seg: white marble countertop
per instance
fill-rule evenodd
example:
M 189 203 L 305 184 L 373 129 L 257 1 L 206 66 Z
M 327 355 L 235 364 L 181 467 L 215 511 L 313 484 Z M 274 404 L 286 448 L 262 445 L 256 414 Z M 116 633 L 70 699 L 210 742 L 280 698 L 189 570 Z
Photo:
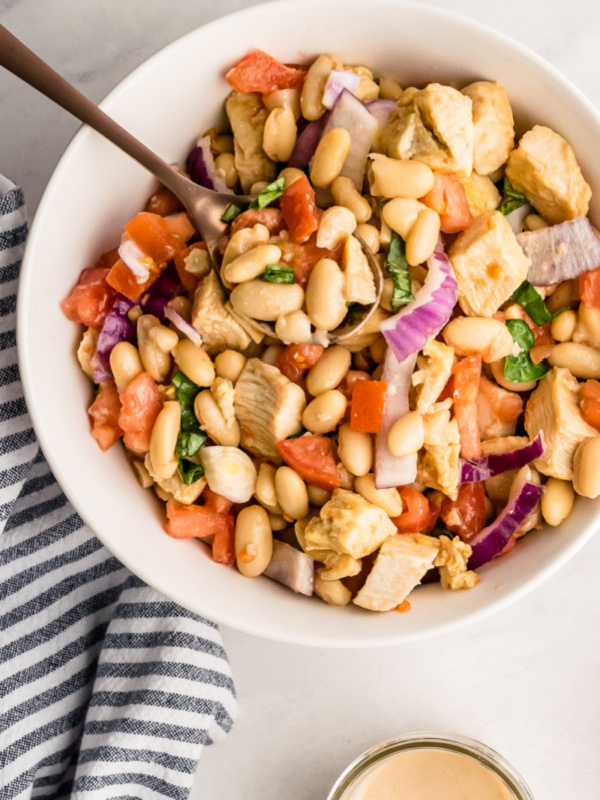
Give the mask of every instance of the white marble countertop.
M 600 536 L 545 585 L 502 614 L 454 634 L 408 646 L 367 651 L 312 650 L 262 641 L 225 629 L 224 636 L 237 682 L 240 716 L 226 742 L 204 750 L 191 800 L 282 800 L 317 800 L 325 797 L 337 775 L 349 761 L 372 744 L 410 730 L 455 731 L 481 740 L 500 751 L 524 774 L 537 800 L 597 800 L 600 796 L 600 631 L 598 627 Z M 126 0 L 51 0 L 0 0 L 0 20 L 96 102 L 133 68 L 173 39 L 213 18 L 251 4 L 254 0 Z M 595 0 L 571 0 L 563 5 L 542 0 L 504 0 L 500 3 L 483 3 L 478 0 L 438 0 L 436 4 L 477 18 L 528 44 L 574 80 L 596 103 L 600 104 L 599 5 Z M 34 211 L 53 167 L 78 126 L 73 119 L 9 75 L 0 72 L 0 170 L 24 187 L 30 212 Z

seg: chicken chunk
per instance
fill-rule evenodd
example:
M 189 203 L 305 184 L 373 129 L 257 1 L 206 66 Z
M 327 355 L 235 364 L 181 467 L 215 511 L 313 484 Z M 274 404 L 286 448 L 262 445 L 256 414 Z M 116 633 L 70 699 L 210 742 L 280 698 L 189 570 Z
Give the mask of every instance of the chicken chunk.
M 225 292 L 214 270 L 212 270 L 201 282 L 195 292 L 192 313 L 192 323 L 201 336 L 204 348 L 209 355 L 215 355 L 226 349 L 244 350 L 250 344 L 251 338 L 225 308 Z
M 579 385 L 568 369 L 555 367 L 539 383 L 527 402 L 525 412 L 525 429 L 532 440 L 542 429 L 545 442 L 545 452 L 534 463 L 538 470 L 548 476 L 569 480 L 573 480 L 573 457 L 578 445 L 587 438 L 597 436 L 598 432 L 583 419 L 578 406 L 578 395 Z
M 355 559 L 359 559 L 374 552 L 386 538 L 395 534 L 397 530 L 394 524 L 383 509 L 372 504 L 356 493 L 342 489 L 336 489 L 331 498 L 321 509 L 319 517 L 315 517 L 309 522 L 304 531 L 304 548 L 309 554 L 327 551 L 348 555 Z
M 359 242 L 354 236 L 350 235 L 346 240 L 342 257 L 342 269 L 345 275 L 346 281 L 344 294 L 347 302 L 355 302 L 365 305 L 373 303 L 377 297 L 376 292 L 373 272 Z
M 234 91 L 229 96 L 226 102 L 226 110 L 234 137 L 235 167 L 239 176 L 243 192 L 248 194 L 252 185 L 260 181 L 272 182 L 276 174 L 276 164 L 266 154 L 263 149 L 263 138 L 265 123 L 269 113 L 263 104 L 260 95 L 252 92 L 246 93 L 239 93 Z
M 423 349 L 423 355 L 417 357 L 418 370 L 412 374 L 412 385 L 417 388 L 416 409 L 420 414 L 427 414 L 436 401 L 449 380 L 454 362 L 454 352 L 452 348 L 439 341 L 432 339 Z
M 296 592 L 308 596 L 313 595 L 314 585 L 314 562 L 310 557 L 288 544 L 274 539 L 272 558 L 263 574 L 272 579 L 290 588 Z
M 516 239 L 515 235 L 505 217 L 499 211 L 489 211 L 475 218 L 474 222 L 460 234 L 449 249 L 449 255 L 458 283 L 458 302 L 467 316 L 478 316 L 491 317 L 525 279 L 531 262 L 523 252 Z
M 536 125 L 522 137 L 517 148 L 510 155 L 506 170 L 506 174 L 514 188 L 526 195 L 530 202 L 549 223 L 558 223 L 580 216 L 587 216 L 592 191 L 584 179 L 572 148 L 559 134 L 544 126 Z
M 433 169 L 443 169 L 455 172 L 461 176 L 471 175 L 473 160 L 473 125 L 471 100 L 452 87 L 433 83 L 421 90 L 412 92 L 401 100 L 400 107 L 391 113 L 380 137 L 381 149 L 390 157 L 402 159 L 416 159 L 427 164 Z
M 439 568 L 440 578 L 442 589 L 449 590 L 472 589 L 480 582 L 480 576 L 476 573 L 467 569 L 468 560 L 472 553 L 472 548 L 457 536 L 452 539 L 447 536 L 440 536 L 439 540 L 440 548 L 433 565 Z
M 488 211 L 497 209 L 501 202 L 501 195 L 493 182 L 489 177 L 480 175 L 474 172 L 469 177 L 461 179 L 465 192 L 468 205 L 471 212 L 474 217 L 478 216 Z
M 167 479 L 158 479 L 154 473 L 149 454 L 146 454 L 144 464 L 151 477 L 160 491 L 159 496 L 164 500 L 174 500 L 185 505 L 190 505 L 195 502 L 202 493 L 207 484 L 206 478 L 202 477 L 198 480 L 190 484 L 185 484 L 181 478 L 179 471 L 176 471 L 172 477 Z
M 479 175 L 486 176 L 494 172 L 506 162 L 510 153 L 514 146 L 514 120 L 506 89 L 499 82 L 478 81 L 464 88 L 462 93 L 471 98 L 474 130 L 473 168 Z
M 478 419 L 480 436 L 482 440 L 494 439 L 514 435 L 516 427 L 516 422 L 523 409 L 523 402 L 521 397 L 518 393 L 507 391 L 482 376 L 480 380 L 478 398 Z
M 458 426 L 455 419 L 450 420 L 450 412 L 447 408 L 433 406 L 430 412 L 424 416 L 425 430 L 424 449 L 419 452 L 417 472 L 417 480 L 426 486 L 441 491 L 453 500 L 457 498 L 460 473 L 459 465 L 460 441 Z
M 316 561 L 321 562 L 324 566 L 319 569 L 319 577 L 324 580 L 337 580 L 348 577 L 352 577 L 360 573 L 362 566 L 362 562 L 346 553 L 339 553 L 332 549 L 325 548 L 321 549 L 312 546 L 312 541 L 306 542 L 305 531 L 312 519 L 319 519 L 319 515 L 315 514 L 309 519 L 297 520 L 294 528 L 297 541 L 304 552 Z
M 247 363 L 235 387 L 235 411 L 241 430 L 241 446 L 252 453 L 280 462 L 277 446 L 277 442 L 302 431 L 301 417 L 306 405 L 306 398 L 302 389 L 286 377 L 275 367 L 267 364 L 256 358 L 252 358 Z
M 364 585 L 353 600 L 354 603 L 364 608 L 375 611 L 388 611 L 397 607 L 421 581 L 426 572 L 430 569 L 439 551 L 438 539 L 420 534 L 391 535 L 382 544 L 373 567 Z

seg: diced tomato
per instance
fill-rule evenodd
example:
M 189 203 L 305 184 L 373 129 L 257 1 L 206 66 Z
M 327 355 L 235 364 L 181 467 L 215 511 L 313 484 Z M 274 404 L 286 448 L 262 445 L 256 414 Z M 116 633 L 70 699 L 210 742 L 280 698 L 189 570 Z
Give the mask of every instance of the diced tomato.
M 97 266 L 107 269 L 110 269 L 116 262 L 119 259 L 118 248 L 114 248 L 101 256 L 98 261 Z
M 459 429 L 462 456 L 467 459 L 478 458 L 481 454 L 481 445 L 478 416 L 478 395 L 482 361 L 481 356 L 471 356 L 460 361 L 453 367 L 454 387 L 453 395 L 454 403 L 454 413 Z
M 298 384 L 307 370 L 315 364 L 324 352 L 324 347 L 321 345 L 307 344 L 293 344 L 287 346 L 280 354 L 277 359 L 275 366 L 290 380 Z
M 590 271 L 579 277 L 579 293 L 582 301 L 585 306 L 593 308 L 600 308 L 600 267 Z
M 439 213 L 441 221 L 441 232 L 450 234 L 462 231 L 472 223 L 473 217 L 469 207 L 464 187 L 461 181 L 455 174 L 435 171 L 434 176 L 434 187 L 420 200 L 425 204 Z
M 538 364 L 551 355 L 554 349 L 555 345 L 546 344 L 548 345 L 537 345 L 531 348 L 529 352 L 529 356 L 534 364 Z
M 174 259 L 174 263 L 180 280 L 186 292 L 193 293 L 198 285 L 202 276 L 192 274 L 185 269 L 185 260 L 193 250 L 198 249 L 206 250 L 206 244 L 203 242 L 196 242 L 175 254 Z
M 202 493 L 202 498 L 206 507 L 220 514 L 224 514 L 230 511 L 231 507 L 233 506 L 233 502 L 221 495 L 213 491 L 207 486 Z
M 174 220 L 165 220 L 161 216 L 142 211 L 125 224 L 125 231 L 144 253 L 158 265 L 172 258 L 177 251 L 182 248 L 182 239 L 181 232 L 184 226 L 179 227 L 181 222 L 179 218 L 176 226 Z
M 401 533 L 413 533 L 421 531 L 427 526 L 430 518 L 430 510 L 429 503 L 426 497 L 421 493 L 409 486 L 403 486 L 399 490 L 401 496 L 406 510 L 398 516 L 391 519 Z
M 587 423 L 600 431 L 600 383 L 595 380 L 587 380 L 580 390 L 580 408 L 582 416 Z
M 109 270 L 105 268 L 93 267 L 82 271 L 78 283 L 61 304 L 61 309 L 69 321 L 83 324 L 89 327 L 101 327 L 116 297 L 116 292 L 107 282 Z
M 442 504 L 446 496 L 441 491 L 432 491 L 427 494 L 427 498 L 429 505 L 429 516 L 425 526 L 421 532 L 424 534 L 428 534 L 432 531 L 436 524 L 440 515 Z
M 178 539 L 192 538 L 209 539 L 220 535 L 221 539 L 231 537 L 231 530 L 234 530 L 233 517 L 230 513 L 220 514 L 206 506 L 192 505 L 181 505 L 173 501 L 168 501 L 166 507 L 168 522 L 164 529 L 172 537 Z
M 297 244 L 285 239 L 275 243 L 281 248 L 283 256 L 283 262 L 293 268 L 295 282 L 305 289 L 311 272 L 315 264 L 322 258 L 329 258 L 339 263 L 343 247 L 343 243 L 332 250 L 316 247 L 316 234 L 313 234 L 305 244 Z
M 120 395 L 121 410 L 117 421 L 124 434 L 124 445 L 136 453 L 144 453 L 149 450 L 151 432 L 155 421 L 162 407 L 161 395 L 155 382 L 147 372 L 139 373 Z
M 536 325 L 523 308 L 516 304 L 510 307 L 519 315 L 519 318 L 525 321 L 534 335 L 534 342 L 535 346 L 550 345 L 554 345 L 555 342 L 551 334 L 551 321 L 541 326 Z M 506 320 L 506 314 L 503 312 L 498 312 L 493 315 L 495 319 Z
M 446 399 L 453 397 L 454 387 L 454 379 L 452 375 L 451 375 L 446 384 L 442 390 L 438 398 L 437 397 L 437 402 L 441 402 Z
M 306 435 L 299 438 L 279 441 L 277 445 L 279 453 L 285 462 L 297 472 L 307 482 L 325 490 L 332 490 L 340 486 L 340 479 L 332 453 L 332 446 L 329 438 L 315 435 Z
M 485 400 L 494 416 L 500 423 L 507 424 L 516 420 L 521 414 L 523 410 L 523 398 L 517 393 L 508 391 L 498 386 L 490 381 L 482 375 L 479 382 L 479 395 Z
M 388 385 L 385 381 L 359 380 L 354 385 L 351 409 L 351 427 L 354 431 L 373 433 L 380 432 Z
M 119 425 L 119 414 L 121 406 L 117 390 L 113 381 L 108 381 L 101 384 L 94 401 L 88 409 L 88 413 L 92 420 L 92 435 L 103 451 L 107 450 L 124 434 Z
M 164 217 L 183 211 L 183 206 L 179 199 L 166 187 L 161 186 L 148 200 L 143 210 Z
M 339 388 L 345 395 L 349 402 L 352 400 L 355 386 L 358 381 L 370 380 L 371 376 L 366 371 L 360 370 L 349 370 L 346 375 Z
M 304 83 L 305 70 L 287 66 L 261 50 L 254 49 L 241 59 L 226 75 L 226 80 L 233 89 L 242 93 L 255 92 L 266 93 L 289 88 L 300 89 Z
M 167 232 L 173 237 L 179 240 L 178 249 L 184 246 L 195 233 L 195 229 L 186 213 L 182 212 L 164 220 Z
M 315 200 L 315 194 L 306 176 L 303 176 L 288 187 L 280 199 L 281 214 L 290 233 L 290 237 L 293 242 L 300 243 L 306 242 L 317 229 L 319 218 L 318 211 Z
M 441 517 L 448 529 L 459 536 L 462 540 L 468 543 L 485 527 L 486 514 L 485 505 L 485 493 L 482 483 L 466 483 L 459 487 L 457 500 L 453 501 L 446 496 L 442 502 Z
M 239 230 L 246 228 L 250 228 L 257 224 L 261 224 L 265 226 L 272 235 L 277 235 L 286 228 L 280 209 L 268 207 L 261 209 L 248 209 L 236 217 L 231 224 L 231 231 L 232 235 Z
M 212 556 L 214 561 L 229 566 L 235 565 L 235 521 L 233 515 L 229 512 L 220 516 L 223 522 L 215 533 L 212 545 Z
M 108 284 L 119 293 L 132 300 L 137 300 L 156 280 L 161 274 L 160 270 L 152 271 L 147 281 L 143 284 L 139 284 L 135 276 L 126 264 L 120 258 L 112 267 L 106 279 Z

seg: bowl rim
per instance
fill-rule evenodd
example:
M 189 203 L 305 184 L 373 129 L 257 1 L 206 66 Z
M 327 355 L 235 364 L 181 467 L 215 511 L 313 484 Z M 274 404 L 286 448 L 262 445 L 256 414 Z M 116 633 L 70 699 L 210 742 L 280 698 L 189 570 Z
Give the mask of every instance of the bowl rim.
M 40 200 L 29 234 L 21 269 L 17 297 L 17 348 L 21 379 L 28 410 L 38 441 L 52 471 L 69 501 L 84 522 L 108 549 L 127 568 L 160 593 L 196 613 L 203 613 L 190 606 L 188 601 L 158 573 L 149 574 L 135 564 L 135 560 L 124 555 L 115 541 L 108 542 L 90 524 L 84 502 L 79 503 L 58 455 L 51 451 L 41 419 L 41 402 L 35 397 L 33 368 L 25 356 L 32 331 L 24 312 L 31 293 L 30 286 L 34 278 L 34 264 L 31 256 L 54 188 L 68 169 L 72 158 L 92 130 L 84 123 L 75 133 L 54 168 Z M 241 622 L 232 614 L 209 611 L 210 615 L 219 623 L 244 633 L 277 642 L 317 647 L 342 648 L 376 647 L 405 644 L 452 632 L 507 608 L 538 587 L 569 561 L 593 536 L 599 524 L 599 515 L 592 517 L 576 538 L 546 566 L 534 573 L 519 586 L 480 607 L 467 612 L 458 619 L 440 622 L 417 631 L 388 634 L 370 637 L 341 637 L 334 640 L 322 636 L 283 631 L 271 632 L 260 623 Z M 435 18 L 449 20 L 479 35 L 493 39 L 501 46 L 512 50 L 535 65 L 578 102 L 600 128 L 600 111 L 578 87 L 547 60 L 524 44 L 482 22 L 451 10 L 421 3 L 414 0 L 373 0 L 378 7 L 402 8 Z M 109 114 L 112 103 L 117 101 L 149 66 L 201 30 L 208 30 L 225 25 L 234 18 L 251 18 L 269 6 L 277 4 L 279 13 L 292 8 L 306 10 L 307 5 L 320 5 L 316 0 L 268 0 L 262 3 L 221 16 L 182 35 L 146 59 L 123 78 L 98 105 Z M 364 11 L 364 4 L 358 0 L 328 0 L 328 5 L 343 8 L 346 14 L 353 6 Z

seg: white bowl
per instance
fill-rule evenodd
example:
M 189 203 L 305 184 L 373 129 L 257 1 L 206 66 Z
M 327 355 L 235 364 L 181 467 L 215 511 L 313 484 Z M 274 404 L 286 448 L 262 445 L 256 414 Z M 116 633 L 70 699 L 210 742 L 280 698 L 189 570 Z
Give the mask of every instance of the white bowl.
M 62 316 L 59 306 L 82 270 L 117 242 L 124 222 L 140 208 L 155 184 L 146 171 L 90 129 L 78 132 L 58 165 L 44 195 L 31 232 L 22 271 L 18 309 L 19 354 L 27 401 L 41 445 L 59 482 L 85 521 L 125 565 L 167 596 L 191 610 L 242 631 L 285 642 L 324 646 L 369 646 L 400 643 L 441 633 L 503 608 L 548 578 L 592 536 L 598 521 L 598 503 L 580 500 L 564 526 L 531 534 L 509 555 L 481 569 L 481 584 L 473 591 L 446 593 L 433 584 L 413 593 L 411 613 L 372 614 L 352 606 L 341 610 L 297 595 L 266 578 L 251 580 L 212 562 L 201 542 L 172 540 L 162 529 L 163 513 L 151 492 L 141 491 L 118 445 L 104 455 L 90 435 L 87 413 L 92 388 L 74 359 L 79 330 Z M 407 85 L 446 80 L 462 85 L 477 79 L 497 79 L 507 87 L 520 131 L 541 122 L 562 133 L 574 148 L 590 185 L 600 189 L 600 163 L 596 155 L 600 133 L 600 115 L 583 95 L 541 58 L 505 37 L 459 16 L 428 6 L 400 2 L 295 0 L 255 7 L 221 19 L 184 36 L 139 67 L 112 92 L 101 106 L 134 134 L 169 161 L 182 160 L 196 135 L 218 120 L 228 88 L 222 75 L 248 48 L 259 47 L 285 61 L 294 62 L 325 51 L 337 54 L 344 62 L 364 64 Z M 594 195 L 593 210 L 597 210 L 600 193 Z

